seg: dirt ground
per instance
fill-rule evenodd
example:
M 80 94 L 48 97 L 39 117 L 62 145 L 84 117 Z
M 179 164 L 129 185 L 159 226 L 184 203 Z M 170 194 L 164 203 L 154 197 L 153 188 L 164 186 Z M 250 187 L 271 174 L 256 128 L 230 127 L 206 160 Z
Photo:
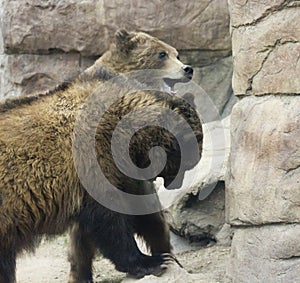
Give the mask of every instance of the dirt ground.
M 51 240 L 43 240 L 40 246 L 34 255 L 26 254 L 19 258 L 17 262 L 17 283 L 66 283 L 68 280 L 69 265 L 67 260 L 68 240 L 68 236 L 61 236 Z M 207 283 L 211 283 L 224 282 L 225 266 L 229 253 L 229 247 L 213 246 L 192 251 L 184 252 L 177 254 L 179 260 L 187 271 L 191 273 L 200 273 L 209 278 Z M 109 261 L 98 256 L 94 263 L 94 277 L 95 283 L 119 283 L 125 278 L 125 274 L 116 271 L 113 266 Z

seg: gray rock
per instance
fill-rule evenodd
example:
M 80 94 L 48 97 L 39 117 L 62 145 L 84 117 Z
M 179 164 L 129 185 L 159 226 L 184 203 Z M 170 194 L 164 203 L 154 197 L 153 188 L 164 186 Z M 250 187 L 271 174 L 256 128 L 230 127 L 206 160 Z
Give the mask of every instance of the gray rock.
M 300 104 L 300 71 L 299 65 L 300 43 L 299 17 L 300 5 L 299 1 L 270 0 L 258 1 L 230 0 L 234 68 L 233 79 L 234 93 L 245 97 L 234 106 L 231 116 L 231 149 L 228 173 L 226 179 L 226 217 L 228 222 L 235 227 L 229 264 L 226 268 L 229 282 L 243 283 L 268 282 L 300 282 L 300 247 L 299 243 L 300 229 L 300 197 L 299 193 L 300 183 L 300 118 L 299 114 Z
M 65 52 L 76 51 L 86 55 L 99 55 L 109 48 L 109 44 L 116 29 L 124 27 L 130 30 L 143 30 L 169 43 L 179 49 L 198 49 L 231 50 L 231 42 L 229 32 L 229 16 L 226 0 L 210 1 L 206 0 L 198 1 L 156 1 L 132 0 L 126 1 L 112 0 L 106 1 L 88 0 L 84 1 L 68 0 L 59 1 L 51 0 L 47 1 L 39 0 L 22 1 L 14 0 L 4 0 L 3 33 L 5 50 L 9 53 L 48 53 L 57 50 L 61 50 Z
M 290 225 L 276 225 L 243 229 L 237 229 L 234 234 L 230 259 L 227 271 L 227 276 L 235 283 L 245 283 L 268 282 L 272 283 L 291 282 L 300 282 L 300 244 L 299 240 L 300 236 L 300 224 L 292 224 Z
M 225 246 L 231 246 L 232 240 L 233 234 L 234 236 L 234 231 L 230 225 L 226 223 L 225 223 L 220 230 L 216 233 L 215 238 L 218 245 Z
M 11 73 L 9 67 L 8 62 L 8 58 L 9 56 L 4 54 L 0 54 L 0 100 L 6 97 L 11 96 L 16 96 L 21 94 L 21 88 L 17 87 L 12 81 Z
M 227 180 L 227 191 L 226 195 L 227 203 L 227 218 L 230 224 L 237 225 L 253 224 L 258 225 L 270 223 L 291 223 L 300 222 L 300 196 L 299 192 L 300 184 L 300 117 L 299 113 L 300 105 L 300 96 L 268 96 L 264 97 L 251 97 L 242 99 L 234 108 L 232 115 L 231 139 L 230 169 Z
M 233 95 L 233 91 L 231 86 L 232 82 L 232 58 L 230 52 L 226 51 L 218 51 L 188 50 L 179 52 L 181 60 L 186 64 L 192 65 L 194 68 L 194 75 L 193 80 L 202 88 L 212 101 L 212 104 L 219 116 L 214 116 L 204 123 L 208 123 L 221 117 L 225 117 L 230 114 L 232 108 L 236 101 L 236 97 Z M 206 110 L 212 112 L 212 109 Z
M 178 254 L 189 251 L 197 250 L 201 248 L 201 246 L 196 243 L 192 243 L 183 237 L 180 236 L 175 234 L 171 231 L 170 234 L 170 239 L 172 247 L 173 247 L 172 252 L 172 253 L 177 254 Z
M 223 227 L 225 220 L 224 212 L 225 202 L 225 192 L 224 183 L 219 183 L 209 195 L 208 197 L 200 201 L 198 195 L 188 194 L 178 202 L 171 207 L 170 212 L 171 213 L 170 222 L 172 229 L 192 242 L 196 242 L 204 246 L 216 241 L 216 235 Z
M 231 85 L 232 79 L 232 57 L 226 57 L 220 59 L 213 63 L 207 66 L 200 68 L 195 68 L 195 76 L 194 80 L 201 86 L 210 97 L 220 116 L 224 113 L 224 116 L 228 115 L 232 110 L 230 108 L 225 115 L 225 108 L 231 103 L 229 103 L 232 98 L 235 99 Z M 211 122 L 210 120 L 205 122 Z

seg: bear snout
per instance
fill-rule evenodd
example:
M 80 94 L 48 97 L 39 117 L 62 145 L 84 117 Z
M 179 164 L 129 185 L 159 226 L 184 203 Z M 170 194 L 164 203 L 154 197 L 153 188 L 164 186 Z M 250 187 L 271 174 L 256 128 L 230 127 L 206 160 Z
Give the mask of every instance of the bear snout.
M 193 76 L 193 72 L 194 72 L 192 67 L 189 65 L 183 65 L 182 68 L 184 72 L 186 79 L 187 77 L 190 81 L 191 80 Z

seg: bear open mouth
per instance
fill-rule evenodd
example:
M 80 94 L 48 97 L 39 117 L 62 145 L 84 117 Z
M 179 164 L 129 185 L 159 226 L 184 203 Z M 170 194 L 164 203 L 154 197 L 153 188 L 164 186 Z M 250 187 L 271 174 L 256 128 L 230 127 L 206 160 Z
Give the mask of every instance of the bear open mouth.
M 163 78 L 163 87 L 164 91 L 173 96 L 176 95 L 176 91 L 174 89 L 175 84 L 178 83 L 186 83 L 188 82 L 193 78 L 189 76 L 185 76 L 179 79 Z
M 167 81 L 163 80 L 163 90 L 167 93 L 173 96 L 177 95 L 176 94 L 176 90 L 175 92 L 174 87 L 175 84 L 171 86 L 167 83 L 165 82 Z

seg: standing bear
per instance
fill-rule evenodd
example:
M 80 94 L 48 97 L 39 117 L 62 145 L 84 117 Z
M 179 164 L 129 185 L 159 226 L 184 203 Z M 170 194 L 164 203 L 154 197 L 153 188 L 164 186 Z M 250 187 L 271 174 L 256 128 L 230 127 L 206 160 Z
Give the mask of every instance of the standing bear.
M 43 235 L 56 235 L 71 229 L 71 245 L 69 259 L 71 266 L 69 282 L 92 282 L 92 262 L 97 251 L 113 262 L 117 270 L 139 277 L 150 274 L 159 275 L 164 271 L 168 263 L 175 260 L 171 253 L 168 225 L 165 220 L 153 183 L 156 176 L 164 177 L 166 189 L 180 188 L 184 172 L 194 167 L 200 159 L 202 146 L 202 126 L 196 110 L 184 99 L 174 96 L 171 90 L 176 82 L 187 82 L 192 78 L 193 69 L 179 61 L 177 51 L 165 43 L 145 33 L 121 30 L 116 33 L 115 40 L 110 49 L 89 68 L 76 78 L 45 93 L 10 99 L 0 103 L 0 283 L 15 283 L 16 257 L 24 250 L 33 251 Z M 146 69 L 159 69 L 162 76 L 162 90 L 151 89 L 152 77 L 148 86 L 145 76 L 140 80 L 135 76 L 132 80 L 125 74 Z M 154 157 L 165 158 L 165 163 L 161 171 L 154 176 L 137 178 L 124 172 L 123 167 L 132 167 L 138 174 L 151 167 Z M 142 254 L 135 241 L 134 235 L 143 237 L 152 255 Z M 182 148 L 192 148 L 196 141 L 197 150 L 183 155 Z M 164 155 L 156 154 L 162 151 L 155 151 L 156 146 L 164 149 Z M 128 157 L 123 144 L 127 140 Z M 128 196 L 139 197 L 139 201 L 134 201 Z M 174 119 L 172 124 L 168 119 L 169 115 Z

